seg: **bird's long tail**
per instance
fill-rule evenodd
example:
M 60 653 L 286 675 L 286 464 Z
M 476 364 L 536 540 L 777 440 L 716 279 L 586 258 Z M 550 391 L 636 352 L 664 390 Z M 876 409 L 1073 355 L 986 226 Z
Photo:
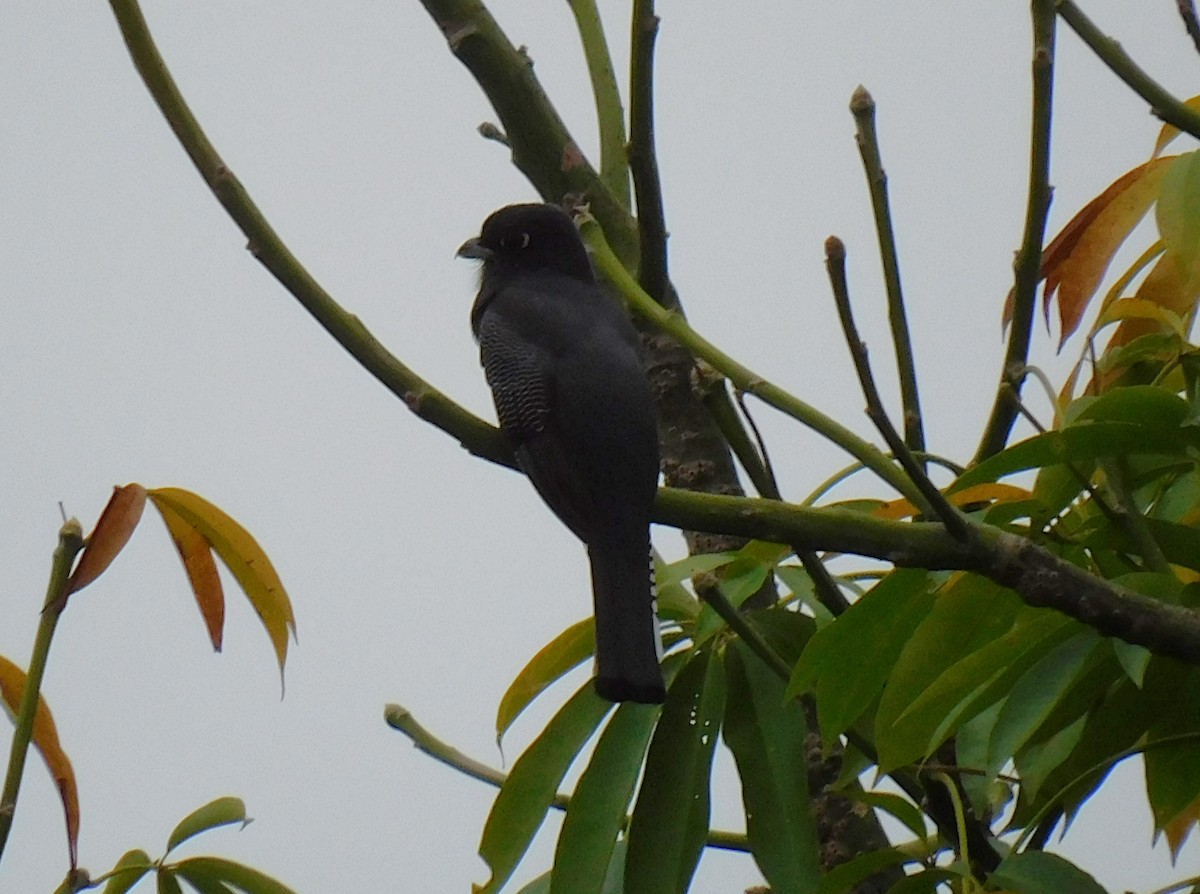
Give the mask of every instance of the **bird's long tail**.
M 617 702 L 630 701 L 653 704 L 665 701 L 665 688 L 659 663 L 661 648 L 654 602 L 648 529 L 644 526 L 626 533 L 609 532 L 588 546 L 592 574 L 596 638 L 596 692 L 604 698 Z

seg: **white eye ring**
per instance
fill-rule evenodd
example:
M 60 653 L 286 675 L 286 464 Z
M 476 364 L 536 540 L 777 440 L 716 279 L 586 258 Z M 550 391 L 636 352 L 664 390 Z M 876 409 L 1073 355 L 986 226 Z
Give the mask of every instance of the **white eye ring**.
M 528 232 L 522 233 L 520 247 L 523 249 L 528 247 L 530 243 L 530 237 Z

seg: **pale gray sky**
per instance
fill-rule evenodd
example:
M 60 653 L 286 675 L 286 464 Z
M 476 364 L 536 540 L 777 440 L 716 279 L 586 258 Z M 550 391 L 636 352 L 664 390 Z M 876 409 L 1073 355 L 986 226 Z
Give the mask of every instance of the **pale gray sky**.
M 116 483 L 186 486 L 222 506 L 258 536 L 287 584 L 300 624 L 282 703 L 267 638 L 232 585 L 224 654 L 212 655 L 172 547 L 152 512 L 109 574 L 74 599 L 60 626 L 44 687 L 78 776 L 82 803 L 81 863 L 98 874 L 132 846 L 158 854 L 172 825 L 195 807 L 223 793 L 244 797 L 255 824 L 206 836 L 188 850 L 242 858 L 302 891 L 459 891 L 488 877 L 475 849 L 494 792 L 423 757 L 382 723 L 383 704 L 397 701 L 465 752 L 498 763 L 492 727 L 497 699 L 532 652 L 590 609 L 584 553 L 519 476 L 472 459 L 443 434 L 419 422 L 336 346 L 243 249 L 244 240 L 197 177 L 133 70 L 107 4 L 45 0 L 0 11 L 0 456 L 8 473 L 0 479 L 0 654 L 26 662 L 59 522 L 58 500 L 89 527 Z M 966 460 L 988 409 L 1002 347 L 998 322 L 1022 222 L 1027 159 L 1028 3 L 769 2 L 741 15 L 734 5 L 662 1 L 657 101 L 673 273 L 694 325 L 735 356 L 870 437 L 820 263 L 823 238 L 835 232 L 848 242 L 855 307 L 880 374 L 890 369 L 872 229 L 847 101 L 859 82 L 875 94 L 932 450 Z M 466 405 L 492 416 L 467 323 L 475 273 L 452 254 L 493 207 L 534 197 L 501 148 L 474 135 L 491 110 L 417 2 L 154 2 L 145 13 L 179 84 L 214 143 L 308 269 L 407 363 Z M 1063 28 L 1059 55 L 1052 229 L 1151 149 L 1158 122 Z M 1087 807 L 1062 848 L 1113 890 L 1146 890 L 1200 870 L 1194 841 L 1175 870 L 1151 848 L 1138 766 L 1126 766 L 1115 791 Z M 544 83 L 585 148 L 595 144 L 584 69 L 566 4 L 507 1 L 492 6 L 514 42 L 527 45 Z M 1169 0 L 1089 0 L 1086 9 L 1173 91 L 1193 95 L 1200 65 Z M 62 876 L 66 857 L 58 799 L 40 763 L 30 765 L 0 881 L 0 892 L 49 892 Z M 838 451 L 764 409 L 759 415 L 786 494 L 799 498 L 845 461 Z M 748 857 L 705 856 L 694 891 L 727 894 L 759 879 Z M 625 67 L 626 3 L 602 2 L 619 68 Z M 724 763 L 714 824 L 739 823 L 738 795 Z M 544 833 L 517 878 L 527 880 L 547 868 L 554 837 Z M 506 747 L 510 761 L 547 715 L 544 709 L 519 723 Z M 1035 360 L 1057 371 L 1050 340 L 1039 330 Z M 657 543 L 677 556 L 679 536 L 663 529 Z

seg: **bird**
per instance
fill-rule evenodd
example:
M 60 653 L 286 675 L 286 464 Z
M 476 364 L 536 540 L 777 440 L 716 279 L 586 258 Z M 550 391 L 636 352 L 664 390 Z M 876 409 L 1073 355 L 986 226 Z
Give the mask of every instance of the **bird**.
M 650 550 L 650 519 L 659 473 L 659 446 L 653 393 L 642 366 L 636 331 L 624 310 L 601 287 L 571 216 L 553 204 L 515 204 L 498 209 L 485 220 L 479 234 L 459 247 L 458 256 L 481 261 L 478 293 L 469 317 L 501 428 L 518 464 L 549 508 L 586 546 L 590 564 L 595 624 L 595 692 L 609 701 L 657 704 L 666 700 Z

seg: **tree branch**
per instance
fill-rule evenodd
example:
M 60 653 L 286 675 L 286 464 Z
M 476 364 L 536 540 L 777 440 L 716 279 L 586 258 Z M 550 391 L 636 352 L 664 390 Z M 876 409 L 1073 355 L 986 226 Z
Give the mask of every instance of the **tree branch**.
M 1079 8 L 1072 0 L 1057 0 L 1058 13 L 1084 42 L 1109 68 L 1112 72 L 1146 102 L 1155 116 L 1200 140 L 1200 112 L 1191 109 L 1170 93 L 1152 78 L 1128 55 L 1117 41 L 1104 34 Z
M 1049 182 L 1055 39 L 1055 0 L 1034 0 L 1032 7 L 1033 33 L 1032 77 L 1032 111 L 1029 176 L 1024 234 L 1014 265 L 1013 309 L 1008 343 L 994 402 L 974 459 L 977 463 L 1000 451 L 1007 441 L 1018 412 L 1014 398 L 1019 398 L 1029 350 L 1041 264 L 1041 255 L 1052 192 Z
M 696 357 L 704 360 L 725 375 L 733 385 L 755 396 L 822 435 L 859 459 L 882 479 L 910 499 L 920 499 L 920 494 L 898 466 L 877 448 L 831 418 L 745 367 L 694 331 L 680 314 L 663 308 L 654 302 L 628 274 L 607 244 L 603 230 L 585 222 L 580 231 L 591 251 L 593 261 L 599 272 L 615 286 L 639 315 L 680 343 Z
M 345 311 L 316 281 L 282 241 L 247 192 L 210 143 L 182 97 L 155 46 L 136 0 L 112 0 L 111 5 L 132 59 L 147 88 L 206 184 L 248 240 L 248 249 L 342 347 L 419 417 L 456 437 L 473 455 L 513 467 L 512 453 L 496 428 L 448 398 L 387 351 L 356 316 Z
M 487 96 L 498 116 L 512 150 L 512 162 L 531 182 L 545 201 L 559 203 L 569 194 L 582 197 L 605 230 L 618 257 L 631 268 L 636 268 L 638 236 L 635 222 L 624 205 L 585 158 L 535 76 L 529 55 L 513 46 L 480 0 L 421 0 L 424 7 L 442 31 L 452 53 L 466 66 Z
M 889 521 L 849 510 L 807 508 L 772 501 L 693 493 L 665 487 L 659 491 L 654 520 L 672 526 L 723 532 L 794 546 L 799 549 L 842 552 L 877 558 L 901 567 L 973 571 L 1014 590 L 1029 606 L 1053 608 L 1106 635 L 1141 645 L 1155 653 L 1200 665 L 1200 612 L 1154 599 L 1092 575 L 1023 537 L 966 519 L 969 536 L 965 543 L 954 538 L 941 523 Z

